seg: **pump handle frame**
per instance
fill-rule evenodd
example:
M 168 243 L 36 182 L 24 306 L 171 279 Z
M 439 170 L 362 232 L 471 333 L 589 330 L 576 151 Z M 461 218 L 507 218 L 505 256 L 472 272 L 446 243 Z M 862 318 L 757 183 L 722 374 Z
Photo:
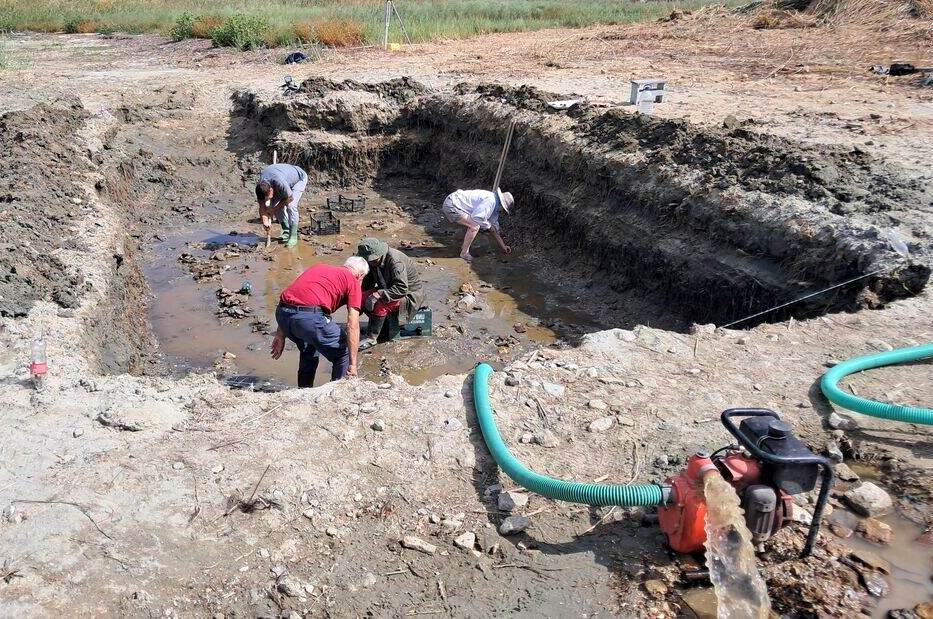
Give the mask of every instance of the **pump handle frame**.
M 771 417 L 780 420 L 780 416 L 775 412 L 768 409 L 754 408 L 735 408 L 724 411 L 721 415 L 721 421 L 724 426 L 751 455 L 761 461 L 772 464 L 816 464 L 820 466 L 822 471 L 820 492 L 815 507 L 806 542 L 801 553 L 802 558 L 809 556 L 815 544 L 821 525 L 823 514 L 834 479 L 834 472 L 832 464 L 827 458 L 813 454 L 808 456 L 781 456 L 763 451 L 756 443 L 742 433 L 738 426 L 733 422 L 733 417 Z

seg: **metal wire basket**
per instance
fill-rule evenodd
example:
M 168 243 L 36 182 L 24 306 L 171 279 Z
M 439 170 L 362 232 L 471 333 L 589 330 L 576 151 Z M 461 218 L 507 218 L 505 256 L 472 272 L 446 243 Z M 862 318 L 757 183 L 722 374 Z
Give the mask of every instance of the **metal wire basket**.
M 336 197 L 328 197 L 326 200 L 326 207 L 330 210 L 342 212 L 359 212 L 365 209 L 366 195 L 347 196 L 341 194 Z
M 311 214 L 311 230 L 313 234 L 320 235 L 326 235 L 339 234 L 341 230 L 341 223 L 338 217 L 331 211 L 319 211 Z

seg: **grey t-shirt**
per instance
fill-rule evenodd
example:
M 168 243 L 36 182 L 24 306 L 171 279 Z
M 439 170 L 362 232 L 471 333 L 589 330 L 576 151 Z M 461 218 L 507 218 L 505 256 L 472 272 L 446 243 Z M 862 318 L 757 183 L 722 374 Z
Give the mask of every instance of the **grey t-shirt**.
M 260 174 L 260 181 L 267 181 L 273 189 L 274 195 L 273 200 L 280 200 L 291 196 L 293 187 L 307 178 L 307 174 L 299 167 L 289 164 L 284 164 L 281 163 L 268 166 L 263 169 Z

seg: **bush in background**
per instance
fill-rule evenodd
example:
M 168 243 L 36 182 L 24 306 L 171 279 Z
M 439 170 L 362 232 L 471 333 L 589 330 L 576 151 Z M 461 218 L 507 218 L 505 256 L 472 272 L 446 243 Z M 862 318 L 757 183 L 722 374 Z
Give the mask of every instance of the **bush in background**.
M 363 45 L 364 39 L 364 25 L 352 19 L 340 18 L 330 18 L 314 23 L 313 28 L 313 39 L 325 46 L 332 47 L 346 47 Z
M 193 38 L 193 28 L 195 19 L 193 14 L 187 11 L 185 11 L 178 17 L 170 30 L 169 35 L 173 41 L 177 42 L 189 38 Z
M 236 13 L 224 21 L 222 25 L 214 29 L 210 34 L 211 38 L 216 46 L 234 47 L 244 51 L 258 48 L 266 42 L 266 36 L 270 29 L 268 23 L 260 17 L 241 13 Z

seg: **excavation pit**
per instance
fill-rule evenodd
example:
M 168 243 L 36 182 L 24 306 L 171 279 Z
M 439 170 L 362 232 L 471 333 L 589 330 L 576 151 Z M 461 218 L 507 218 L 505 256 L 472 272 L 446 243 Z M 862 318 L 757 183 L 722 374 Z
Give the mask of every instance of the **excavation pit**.
M 198 163 L 219 174 L 220 195 L 194 192 L 193 223 L 149 247 L 145 270 L 156 298 L 149 317 L 166 360 L 177 371 L 216 369 L 233 384 L 277 388 L 294 384 L 297 359 L 290 345 L 283 360 L 272 362 L 267 351 L 278 294 L 305 268 L 318 261 L 342 263 L 363 236 L 379 236 L 419 260 L 436 326 L 435 335 L 386 344 L 363 356 L 363 376 L 376 380 L 396 372 L 415 384 L 442 374 L 466 372 L 480 359 L 505 364 L 529 349 L 558 342 L 574 345 L 587 332 L 642 324 L 683 333 L 695 323 L 754 325 L 761 322 L 876 307 L 920 291 L 929 276 L 924 210 L 931 204 L 928 188 L 900 178 L 899 171 L 856 150 L 806 146 L 741 129 L 699 128 L 680 121 L 661 121 L 624 111 L 589 108 L 554 113 L 545 102 L 560 96 L 526 88 L 476 87 L 438 94 L 405 79 L 372 85 L 312 79 L 295 95 L 267 100 L 250 93 L 236 93 L 226 145 Z M 462 230 L 444 220 L 439 206 L 452 190 L 488 185 L 509 120 L 516 121 L 515 137 L 501 186 L 516 195 L 516 210 L 502 217 L 503 234 L 516 251 L 510 256 L 498 255 L 489 238 L 476 244 L 479 257 L 472 266 L 457 258 Z M 268 252 L 262 248 L 250 198 L 253 180 L 272 153 L 309 171 L 310 183 L 302 203 L 302 240 L 294 250 L 277 243 Z M 364 211 L 333 213 L 341 219 L 340 231 L 314 230 L 316 209 L 335 194 L 366 196 Z M 141 141 L 158 154 L 146 163 L 164 170 L 162 197 L 185 191 L 186 171 L 157 161 L 174 147 L 153 134 Z M 905 239 L 913 255 L 904 259 L 887 241 L 893 230 Z M 251 296 L 236 293 L 246 281 L 253 287 Z M 754 314 L 799 299 L 777 310 Z

